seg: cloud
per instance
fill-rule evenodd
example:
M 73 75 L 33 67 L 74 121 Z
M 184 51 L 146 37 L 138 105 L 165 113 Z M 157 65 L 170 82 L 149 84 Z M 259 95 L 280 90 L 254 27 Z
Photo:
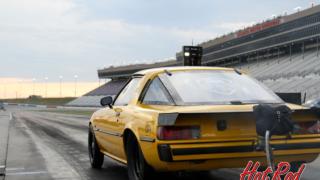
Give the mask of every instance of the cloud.
M 257 23 L 255 22 L 224 22 L 217 25 L 214 25 L 214 27 L 223 29 L 227 31 L 231 31 L 230 32 L 245 28 L 246 27 L 252 26 L 253 25 Z
M 32 79 L 10 78 L 0 78 L 0 99 L 15 98 L 25 98 L 33 94 L 42 96 L 43 97 L 60 97 L 60 82 L 46 82 L 42 79 L 38 79 L 34 81 Z M 79 96 L 89 92 L 99 86 L 99 82 L 77 82 L 77 84 L 74 82 L 66 82 L 64 80 L 61 84 L 61 95 L 64 97 L 71 97 L 75 96 L 75 88 L 77 88 L 76 94 Z
M 205 41 L 209 39 L 212 39 L 218 36 L 218 33 L 215 33 L 213 30 L 211 31 L 196 30 L 192 29 L 187 30 L 185 29 L 176 29 L 174 28 L 169 30 L 169 33 L 172 33 L 173 35 L 182 39 L 185 39 L 190 41 L 193 40 L 198 43 Z
M 71 0 L 30 0 L 26 1 L 16 0 L 0 1 L 0 55 L 1 61 L 0 71 L 4 76 L 11 77 L 43 78 L 45 76 L 49 76 L 50 80 L 61 75 L 72 80 L 73 75 L 77 74 L 85 80 L 95 80 L 97 77 L 96 70 L 105 66 L 133 63 L 137 61 L 158 59 L 175 56 L 176 51 L 180 50 L 182 45 L 191 44 L 192 40 L 197 43 L 210 39 L 217 36 L 213 29 L 209 28 L 205 30 L 196 27 L 192 28 L 186 28 L 169 26 L 142 24 L 135 23 L 113 17 L 95 18 L 88 10 L 86 6 L 79 1 Z
M 32 79 L 24 78 L 17 78 L 13 77 L 3 78 L 0 77 L 0 84 L 4 85 L 5 84 L 12 83 L 27 82 L 32 82 Z

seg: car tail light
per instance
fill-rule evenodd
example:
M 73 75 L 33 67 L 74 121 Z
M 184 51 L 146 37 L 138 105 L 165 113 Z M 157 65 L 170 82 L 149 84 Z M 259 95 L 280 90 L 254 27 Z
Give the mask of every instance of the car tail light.
M 296 124 L 298 125 L 297 132 L 299 134 L 320 134 L 320 121 L 312 121 L 308 122 L 300 122 Z
M 158 130 L 157 135 L 159 140 L 181 140 L 196 139 L 200 138 L 200 127 L 198 126 L 161 126 L 163 127 L 159 127 Z

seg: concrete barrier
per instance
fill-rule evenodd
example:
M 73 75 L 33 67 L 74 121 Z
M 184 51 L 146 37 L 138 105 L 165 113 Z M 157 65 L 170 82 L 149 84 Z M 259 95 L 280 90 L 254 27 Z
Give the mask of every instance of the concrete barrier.
M 43 105 L 29 104 L 13 103 L 3 103 L 6 105 L 14 106 L 29 107 L 46 108 L 51 108 L 64 109 L 85 110 L 97 110 L 103 107 L 89 107 L 73 106 L 63 106 Z

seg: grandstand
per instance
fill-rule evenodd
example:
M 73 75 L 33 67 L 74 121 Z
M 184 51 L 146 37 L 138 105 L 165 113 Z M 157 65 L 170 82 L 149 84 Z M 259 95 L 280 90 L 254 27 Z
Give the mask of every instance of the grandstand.
M 318 51 L 310 50 L 304 54 L 298 53 L 292 56 L 286 56 L 278 58 L 273 58 L 259 62 L 257 61 L 245 64 L 234 66 L 237 68 L 247 71 L 252 75 L 258 79 L 271 89 L 276 92 L 299 92 L 303 94 L 306 93 L 306 99 L 313 99 L 320 96 L 320 60 Z
M 108 96 L 112 96 L 114 97 L 123 87 L 126 84 L 127 80 L 128 79 L 115 79 L 113 80 L 108 82 L 99 87 L 84 95 L 72 101 L 67 104 L 69 106 L 79 106 L 96 107 L 100 106 L 100 99 L 103 97 Z
M 245 70 L 276 92 L 295 92 L 306 93 L 307 100 L 315 98 L 320 96 L 320 64 L 319 49 L 320 27 L 320 6 L 319 5 L 288 15 L 279 16 L 254 25 L 200 44 L 198 45 L 203 47 L 203 52 L 202 65 L 207 66 L 216 66 L 233 67 Z M 102 79 L 112 79 L 111 82 L 120 78 L 127 78 L 133 73 L 140 70 L 154 67 L 175 66 L 182 65 L 183 57 L 181 51 L 176 54 L 176 60 L 170 60 L 162 63 L 148 64 L 131 65 L 119 67 L 111 67 L 98 70 L 98 76 Z M 108 92 L 103 92 L 105 96 Z

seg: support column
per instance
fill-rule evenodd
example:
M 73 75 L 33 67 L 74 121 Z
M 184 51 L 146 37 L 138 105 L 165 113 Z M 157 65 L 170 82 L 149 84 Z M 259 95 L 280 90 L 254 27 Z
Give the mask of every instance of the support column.
M 319 37 L 317 37 L 317 58 L 319 55 Z
M 290 62 L 292 59 L 292 55 L 291 57 L 292 53 L 292 48 L 290 43 L 289 47 L 290 55 Z
M 276 58 L 278 58 L 278 62 L 279 64 L 280 54 L 280 47 L 278 47 L 278 55 L 277 53 L 278 57 Z
M 304 59 L 304 55 L 305 47 L 305 43 L 303 41 L 302 48 L 302 59 Z

